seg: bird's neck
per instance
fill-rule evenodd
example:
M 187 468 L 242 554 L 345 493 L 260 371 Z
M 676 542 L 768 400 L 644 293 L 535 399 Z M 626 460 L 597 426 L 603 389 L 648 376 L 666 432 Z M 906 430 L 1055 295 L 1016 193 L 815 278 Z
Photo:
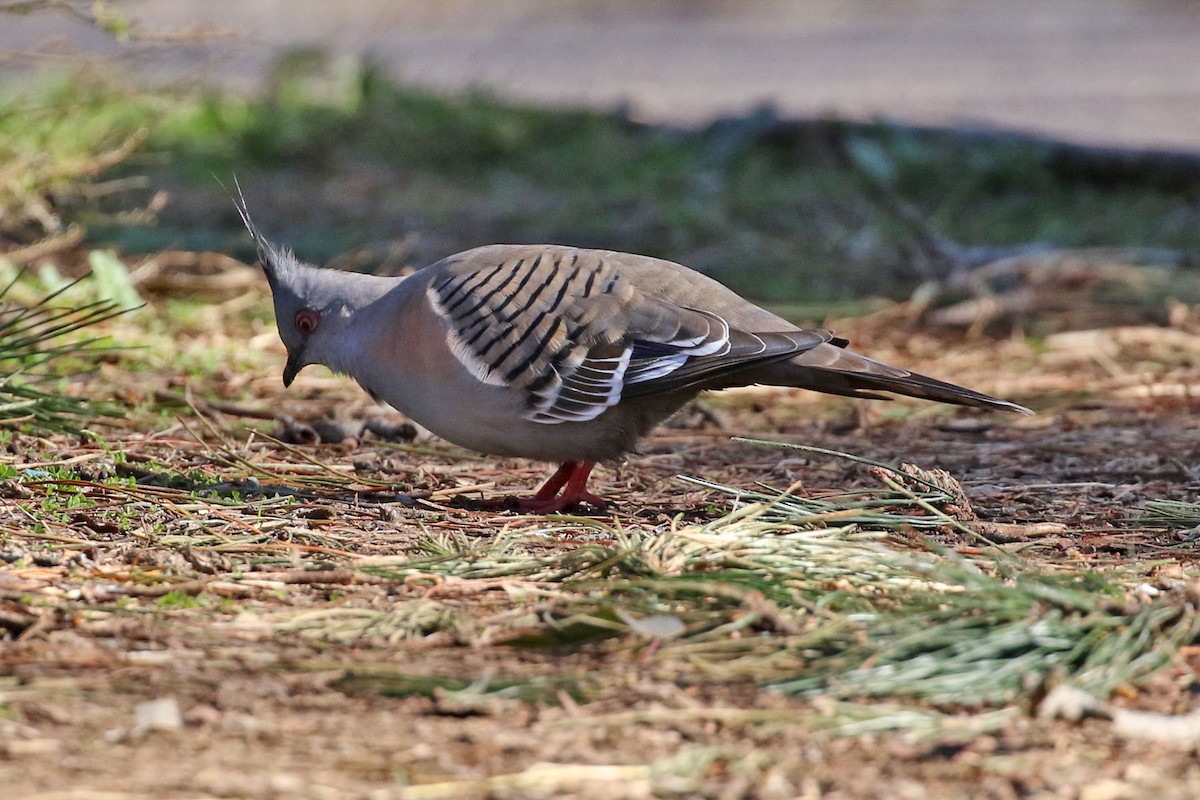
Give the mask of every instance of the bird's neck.
M 329 354 L 334 362 L 325 364 L 336 372 L 352 376 L 361 382 L 369 376 L 375 375 L 388 359 L 384 357 L 395 347 L 412 346 L 401 334 L 408 316 L 403 312 L 417 287 L 411 278 L 381 277 L 357 274 L 347 274 L 345 283 L 339 287 L 340 343 L 337 354 Z
M 337 299 L 350 313 L 355 314 L 380 302 L 386 302 L 389 295 L 400 290 L 405 279 L 394 277 L 385 277 L 348 272 L 337 275 Z

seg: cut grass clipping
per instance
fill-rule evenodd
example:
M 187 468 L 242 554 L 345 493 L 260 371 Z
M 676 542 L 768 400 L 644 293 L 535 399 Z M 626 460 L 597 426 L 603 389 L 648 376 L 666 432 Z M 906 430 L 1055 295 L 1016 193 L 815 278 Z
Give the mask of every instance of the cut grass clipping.
M 616 547 L 588 546 L 535 559 L 522 550 L 519 536 L 479 549 L 462 540 L 427 541 L 428 557 L 367 570 L 397 580 L 432 574 L 472 579 L 522 579 L 543 585 L 541 597 L 555 599 L 542 614 L 545 629 L 509 641 L 519 646 L 559 645 L 631 631 L 652 640 L 662 659 L 682 658 L 715 678 L 756 681 L 785 693 L 847 698 L 905 696 L 964 706 L 1013 702 L 1047 677 L 1066 679 L 1097 695 L 1145 678 L 1200 633 L 1200 623 L 1181 598 L 1149 603 L 1130 602 L 1114 579 L 1093 571 L 1067 572 L 1023 560 L 994 545 L 976 550 L 971 559 L 913 535 L 920 530 L 981 534 L 941 510 L 962 503 L 961 492 L 943 488 L 948 476 L 869 462 L 884 486 L 812 500 L 783 492 L 746 492 L 695 480 L 687 480 L 740 497 L 734 511 L 710 523 L 650 534 L 611 530 Z M 680 623 L 670 642 L 630 618 L 675 616 Z M 909 549 L 902 552 L 884 543 L 899 533 Z M 800 447 L 806 450 L 865 461 L 845 454 Z
M 106 349 L 101 338 L 78 338 L 75 334 L 124 313 L 128 309 L 117 301 L 101 299 L 65 304 L 64 297 L 84 279 L 68 282 L 48 293 L 28 297 L 27 287 L 21 286 L 22 272 L 18 271 L 0 288 L 0 427 L 50 432 L 76 432 L 103 409 L 94 404 L 56 389 L 65 367 L 90 371 L 89 359 Z
M 117 478 L 100 480 L 16 478 L 22 496 L 35 505 L 80 493 L 111 546 L 126 540 L 182 552 L 204 569 L 115 571 L 113 589 L 95 594 L 197 622 L 211 603 L 237 598 L 274 633 L 323 643 L 402 648 L 410 640 L 560 651 L 584 647 L 608 653 L 633 652 L 647 665 L 683 681 L 754 683 L 774 691 L 828 699 L 850 727 L 858 707 L 844 700 L 892 697 L 974 708 L 1014 703 L 1047 682 L 1067 681 L 1097 696 L 1143 680 L 1197 638 L 1200 623 L 1186 591 L 1161 591 L 1153 601 L 1130 589 L 1146 580 L 1154 564 L 1136 564 L 1101 572 L 1044 560 L 1025 542 L 1007 548 L 988 541 L 953 479 L 940 472 L 884 465 L 833 451 L 799 448 L 813 454 L 866 463 L 877 487 L 808 497 L 764 488 L 753 492 L 700 482 L 735 498 L 733 511 L 709 522 L 633 530 L 616 521 L 567 516 L 556 520 L 509 518 L 496 538 L 479 537 L 478 520 L 464 522 L 433 511 L 402 527 L 406 555 L 363 555 L 363 538 L 397 536 L 396 524 L 381 522 L 379 506 L 365 501 L 359 476 L 330 470 L 300 498 L 274 492 L 314 464 L 282 461 L 279 449 L 262 441 L 213 449 L 197 440 L 192 463 L 230 449 L 224 470 L 251 470 L 263 479 L 240 495 L 227 487 L 159 486 Z M 552 703 L 561 691 L 582 698 L 604 691 L 608 672 L 599 670 L 542 686 L 519 686 L 503 675 L 469 688 L 470 695 L 536 697 Z M 265 586 L 340 585 L 346 600 L 316 609 L 254 600 Z M 415 691 L 408 676 L 346 662 L 345 690 L 399 694 Z M 46 532 L 58 548 L 93 547 L 64 528 Z M 308 519 L 322 506 L 334 513 L 314 529 Z M 892 708 L 887 725 L 906 727 L 908 716 Z M 21 528 L 4 532 L 15 541 L 36 536 Z M 917 714 L 917 727 L 939 724 Z M 954 540 L 957 550 L 930 539 Z

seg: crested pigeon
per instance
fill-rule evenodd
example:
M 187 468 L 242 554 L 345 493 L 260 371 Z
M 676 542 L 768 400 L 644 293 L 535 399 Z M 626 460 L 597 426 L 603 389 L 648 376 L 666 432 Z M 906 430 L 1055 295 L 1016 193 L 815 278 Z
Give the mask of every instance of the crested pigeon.
M 831 394 L 881 399 L 880 391 L 952 404 L 1033 413 L 1019 405 L 873 360 L 847 349 L 848 341 L 822 329 L 803 329 L 749 302 L 715 280 L 674 262 L 627 253 L 552 245 L 490 245 L 455 254 L 405 277 L 382 277 L 313 267 L 269 243 L 253 224 L 243 199 L 237 207 L 253 239 L 273 296 L 279 334 L 288 352 L 282 380 L 287 387 L 305 365 L 322 364 L 357 381 L 374 399 L 384 401 L 441 438 L 483 453 L 558 462 L 562 465 L 532 497 L 509 499 L 508 507 L 534 513 L 554 513 L 585 502 L 603 511 L 608 503 L 586 489 L 594 464 L 630 453 L 643 435 L 702 391 L 758 384 L 803 388 Z

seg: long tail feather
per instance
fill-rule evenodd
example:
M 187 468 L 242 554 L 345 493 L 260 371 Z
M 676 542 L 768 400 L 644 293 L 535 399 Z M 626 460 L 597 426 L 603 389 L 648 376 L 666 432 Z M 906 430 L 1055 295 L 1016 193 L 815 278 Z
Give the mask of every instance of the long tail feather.
M 790 386 L 831 394 L 878 399 L 884 399 L 875 392 L 885 392 L 951 404 L 997 409 L 1029 415 L 1035 413 L 1023 406 L 944 381 L 875 361 L 850 350 L 843 349 L 834 342 L 816 347 L 787 361 L 763 366 L 743 375 L 752 382 L 771 385 Z

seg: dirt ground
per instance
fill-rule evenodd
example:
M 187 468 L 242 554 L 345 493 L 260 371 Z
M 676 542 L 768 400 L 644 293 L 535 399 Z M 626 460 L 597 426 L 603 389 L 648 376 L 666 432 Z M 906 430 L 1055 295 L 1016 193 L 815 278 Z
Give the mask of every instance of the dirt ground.
M 481 459 L 429 438 L 396 446 L 368 437 L 339 444 L 282 446 L 248 434 L 245 425 L 276 434 L 278 409 L 301 421 L 380 414 L 346 381 L 308 373 L 285 394 L 276 374 L 248 377 L 252 409 L 200 399 L 176 416 L 103 431 L 104 442 L 14 436 L 1 460 L 25 476 L 0 483 L 0 628 L 0 782 L 9 798 L 749 798 L 1190 798 L 1200 796 L 1200 769 L 1193 743 L 1143 741 L 1122 735 L 1103 719 L 1074 723 L 1033 717 L 1030 701 L 999 710 L 939 707 L 954 724 L 923 733 L 909 730 L 834 735 L 821 723 L 834 713 L 826 699 L 785 697 L 746 682 L 717 680 L 682 648 L 648 646 L 626 634 L 568 649 L 524 648 L 505 644 L 515 615 L 533 611 L 505 578 L 390 580 L 346 567 L 409 553 L 415 536 L 443 533 L 483 545 L 502 535 L 540 535 L 549 553 L 612 537 L 604 531 L 667 529 L 675 518 L 704 521 L 728 510 L 728 498 L 677 482 L 684 473 L 737 486 L 802 484 L 804 491 L 855 485 L 862 470 L 839 461 L 731 443 L 735 434 L 802 442 L 883 460 L 944 468 L 960 479 L 980 517 L 1016 523 L 1061 523 L 1026 543 L 1047 558 L 1109 567 L 1154 561 L 1165 579 L 1191 580 L 1196 551 L 1184 526 L 1150 527 L 1142 517 L 1146 500 L 1195 499 L 1200 435 L 1192 394 L 1200 387 L 1200 337 L 1187 328 L 1130 327 L 1025 340 L 937 336 L 870 319 L 838 325 L 868 353 L 1034 406 L 1035 418 L 987 416 L 917 404 L 856 403 L 776 390 L 730 392 L 657 432 L 627 464 L 597 470 L 595 486 L 616 500 L 602 528 L 569 520 L 554 528 L 513 515 L 453 508 L 454 494 L 499 495 L 531 488 L 546 472 L 545 465 Z M 183 491 L 208 479 L 251 494 L 247 460 L 302 489 L 297 509 L 282 523 L 265 504 L 254 521 Z M 1200 649 L 1188 648 L 1146 685 L 1118 692 L 1117 704 L 1175 715 L 1193 709 Z M 225 392 L 237 382 L 218 372 L 208 387 L 157 374 L 123 390 L 127 401 Z M 355 614 L 402 609 L 455 618 L 372 628 L 354 624 Z M 537 696 L 471 692 L 471 685 L 513 679 L 541 690 Z M 299 483 L 331 469 L 364 485 Z M 51 506 L 66 481 L 90 502 Z M 384 494 L 373 480 L 392 482 L 407 503 Z M 104 479 L 113 474 L 132 478 L 122 489 Z

